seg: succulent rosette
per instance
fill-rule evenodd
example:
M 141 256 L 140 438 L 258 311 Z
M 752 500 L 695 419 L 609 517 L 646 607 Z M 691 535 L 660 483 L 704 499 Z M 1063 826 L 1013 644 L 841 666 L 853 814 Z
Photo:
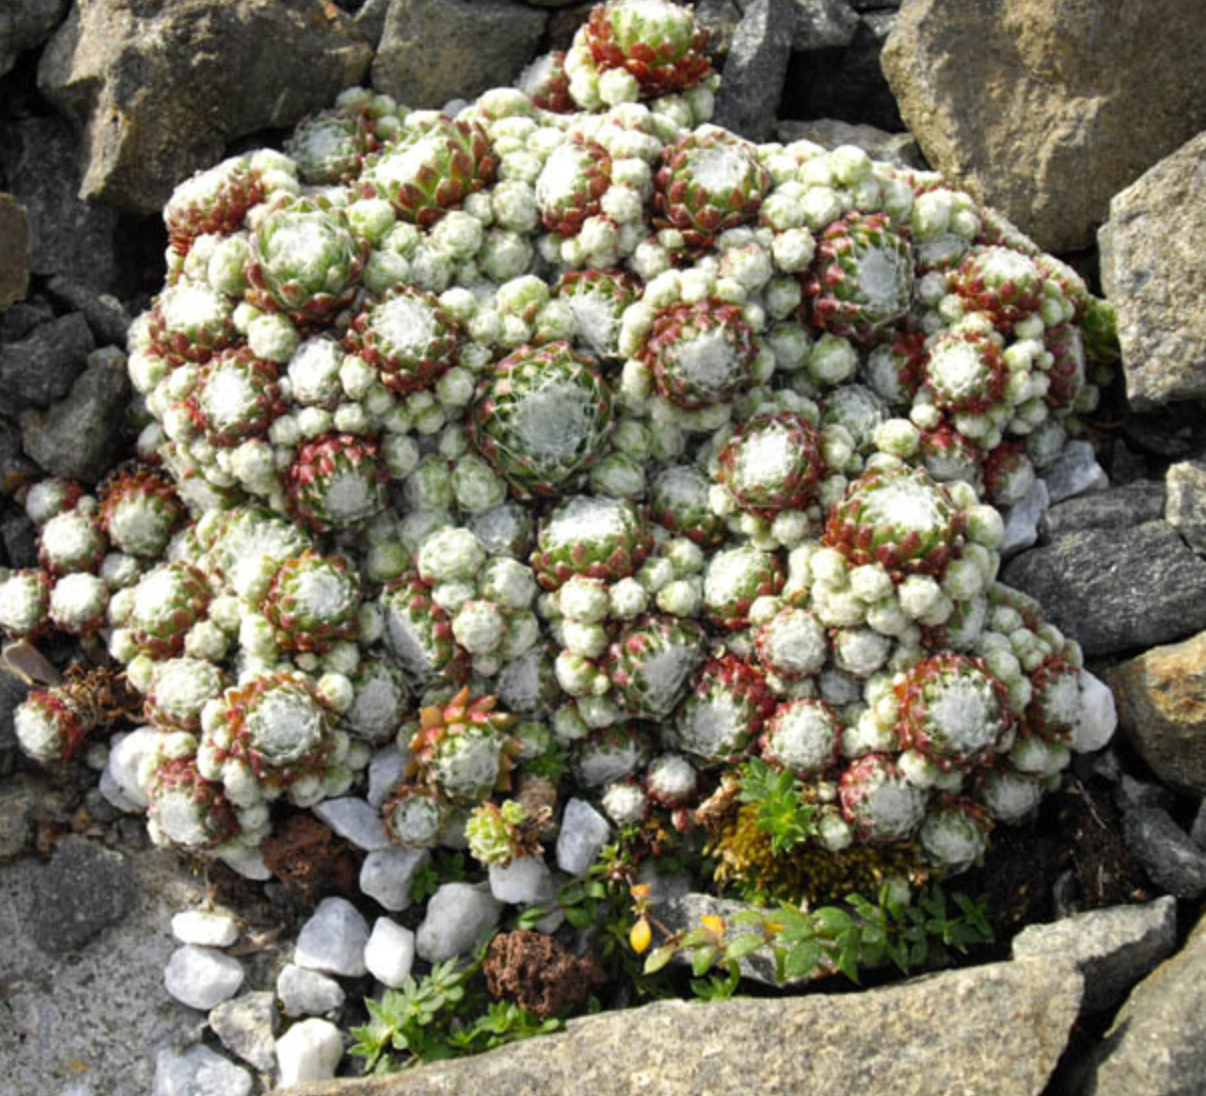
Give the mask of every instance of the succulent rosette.
M 602 456 L 612 428 L 613 404 L 610 390 L 590 360 L 576 353 L 566 342 L 553 342 L 541 347 L 521 347 L 491 367 L 478 386 L 467 424 L 475 447 L 519 495 L 557 495 L 577 484 L 589 468 Z
M 301 179 L 310 185 L 333 185 L 353 182 L 358 178 L 367 155 L 380 147 L 375 120 L 365 104 L 348 105 L 325 110 L 302 120 L 285 143 L 284 150 L 296 165 Z
M 134 588 L 128 623 L 132 642 L 139 651 L 157 660 L 177 656 L 183 652 L 189 630 L 204 618 L 213 595 L 203 573 L 189 564 L 171 562 L 158 565 L 141 578 Z
M 539 582 L 546 589 L 556 589 L 574 575 L 613 581 L 632 575 L 649 555 L 653 545 L 653 539 L 640 512 L 632 503 L 622 500 L 584 496 L 573 496 L 563 502 L 540 523 L 536 547 L 530 561 Z
M 576 320 L 579 339 L 597 359 L 610 359 L 619 357 L 620 322 L 625 310 L 640 297 L 641 287 L 631 276 L 621 271 L 600 271 L 591 269 L 564 272 L 556 284 L 556 297 L 568 304 Z
M 466 686 L 445 703 L 430 705 L 421 709 L 417 726 L 404 727 L 399 735 L 400 739 L 409 733 L 409 777 L 432 785 L 451 801 L 467 804 L 480 802 L 494 791 L 509 789 L 513 759 L 519 747 L 508 731 L 514 721 L 514 716 L 496 709 L 497 696 L 472 697 Z
M 52 582 L 51 576 L 45 570 L 29 568 L 11 572 L 0 582 L 0 625 L 11 638 L 35 638 L 50 625 L 48 613 Z
M 646 615 L 625 626 L 609 649 L 608 666 L 611 680 L 620 703 L 635 716 L 656 721 L 668 718 L 688 690 L 692 676 L 705 657 L 705 632 L 696 622 L 667 615 Z
M 535 183 L 535 197 L 544 227 L 562 237 L 576 235 L 585 219 L 596 215 L 601 211 L 601 200 L 611 184 L 611 157 L 600 144 L 575 134 L 550 153 Z
M 1047 372 L 1048 386 L 1044 399 L 1048 406 L 1057 410 L 1065 410 L 1073 408 L 1086 383 L 1087 356 L 1081 329 L 1071 324 L 1062 324 L 1046 329 L 1044 333 L 1044 347 L 1052 356 L 1053 360 Z
M 1017 323 L 1037 311 L 1042 301 L 1044 277 L 1034 260 L 1012 246 L 975 247 L 964 258 L 950 279 L 952 287 L 967 303 L 971 309 L 991 315 L 995 327 L 1004 333 L 1010 333 Z
M 725 522 L 712 508 L 709 498 L 710 480 L 697 468 L 691 465 L 679 464 L 660 468 L 650 482 L 649 491 L 651 518 L 669 531 L 679 534 L 702 546 L 713 547 L 727 539 L 728 531 Z
M 868 386 L 889 405 L 896 407 L 909 405 L 924 381 L 927 354 L 925 335 L 921 332 L 892 331 L 869 351 L 861 366 L 862 373 Z
M 429 785 L 402 782 L 395 786 L 382 806 L 382 819 L 387 835 L 401 848 L 416 849 L 428 848 L 436 845 L 450 815 L 450 807 L 438 789 Z
M 310 528 L 319 531 L 345 528 L 370 518 L 383 510 L 387 503 L 386 470 L 378 458 L 378 444 L 375 438 L 332 432 L 301 445 L 286 474 L 290 504 L 296 517 Z
M 921 435 L 919 448 L 925 469 L 936 482 L 943 483 L 961 481 L 975 484 L 981 479 L 985 453 L 972 441 L 949 424 L 944 422 L 934 429 L 925 431 Z
M 306 554 L 283 563 L 274 578 L 260 609 L 274 629 L 276 642 L 283 650 L 324 654 L 337 642 L 355 640 L 359 630 L 360 587 L 358 578 L 346 557 Z
M 185 403 L 191 418 L 210 444 L 219 447 L 235 446 L 248 439 L 265 436 L 274 420 L 286 411 L 279 383 L 279 370 L 276 364 L 257 358 L 248 346 L 225 350 L 211 358 L 200 370 L 198 384 Z
M 246 157 L 235 156 L 214 167 L 198 173 L 176 187 L 164 210 L 163 217 L 173 249 L 180 255 L 186 255 L 196 237 L 207 234 L 225 235 L 238 231 L 248 210 L 263 200 L 264 192 L 258 172 Z
M 566 52 L 558 50 L 539 56 L 521 72 L 516 82 L 518 88 L 529 96 L 534 107 L 558 114 L 571 114 L 575 109 L 575 104 L 569 92 L 570 82 L 565 66 Z
M 398 396 L 431 387 L 456 361 L 458 343 L 456 326 L 433 295 L 407 286 L 395 286 L 378 299 L 370 300 L 353 320 L 344 342 L 345 348 L 376 368 L 384 385 Z
M 41 529 L 38 541 L 38 557 L 41 567 L 52 576 L 60 576 L 76 572 L 94 573 L 98 571 L 108 546 L 102 528 L 100 516 L 94 510 L 78 507 L 52 517 Z
M 1002 400 L 1005 392 L 1007 370 L 999 347 L 992 337 L 973 331 L 964 331 L 939 334 L 930 345 L 925 370 L 925 388 L 939 409 L 950 414 L 982 414 Z
M 1035 467 L 1021 442 L 1005 442 L 992 450 L 984 460 L 983 469 L 983 480 L 988 501 L 999 507 L 1008 507 L 1022 501 L 1035 485 L 1036 477 Z
M 688 89 L 697 85 L 713 72 L 705 53 L 708 31 L 696 27 L 690 10 L 664 0 L 613 0 L 593 8 L 584 30 L 586 45 L 596 66 L 602 71 L 621 68 L 635 78 L 643 98 Z
M 403 671 L 390 659 L 380 657 L 364 658 L 349 677 L 353 690 L 353 701 L 342 714 L 342 726 L 355 737 L 374 743 L 381 743 L 393 737 L 408 710 L 410 698 L 410 689 Z
M 211 851 L 229 845 L 241 832 L 239 817 L 222 784 L 202 776 L 193 757 L 161 758 L 147 787 L 148 807 L 148 828 L 156 844 L 170 844 L 197 852 Z
M 740 307 L 711 299 L 692 304 L 680 302 L 659 310 L 641 352 L 641 358 L 652 372 L 657 393 L 678 407 L 692 410 L 728 401 L 752 384 L 752 370 L 758 351 L 753 332 L 745 322 Z
M 70 761 L 91 728 L 83 710 L 71 698 L 54 689 L 31 691 L 16 709 L 13 718 L 13 729 L 23 751 L 34 759 L 47 764 Z
M 696 674 L 691 689 L 678 709 L 670 736 L 670 745 L 704 762 L 713 764 L 730 761 L 746 753 L 757 739 L 765 721 L 775 709 L 776 702 L 761 670 L 732 655 L 705 661 Z
M 173 532 L 183 522 L 186 512 L 170 477 L 158 470 L 143 466 L 125 466 L 102 482 L 98 495 L 101 527 L 116 547 L 129 555 L 152 559 L 162 555 Z
M 914 836 L 924 820 L 928 793 L 910 782 L 892 757 L 884 754 L 872 753 L 863 756 L 848 766 L 842 774 L 839 785 L 839 800 L 843 817 L 852 825 L 863 840 L 875 844 L 905 841 Z
M 829 656 L 829 642 L 826 629 L 811 611 L 805 608 L 789 606 L 782 609 L 759 626 L 754 636 L 756 652 L 760 663 L 769 672 L 784 680 L 790 681 L 812 676 L 823 668 Z
M 782 509 L 801 510 L 812 502 L 825 467 L 821 452 L 819 432 L 814 424 L 802 415 L 789 412 L 757 416 L 740 425 L 718 455 L 718 479 L 742 510 L 771 517 Z
M 208 660 L 184 657 L 171 659 L 158 663 L 144 705 L 144 718 L 158 730 L 194 733 L 201 729 L 201 714 L 206 703 L 221 696 L 227 684 L 226 676 L 220 668 Z
M 800 698 L 779 704 L 768 719 L 760 743 L 762 756 L 769 763 L 803 778 L 829 772 L 837 765 L 840 755 L 843 727 L 841 721 L 830 705 L 819 699 Z
M 378 600 L 384 623 L 384 642 L 394 661 L 416 682 L 429 683 L 442 674 L 454 679 L 463 667 L 464 653 L 456 643 L 448 615 L 433 599 L 431 594 L 432 584 L 423 580 L 417 573 L 410 573 L 386 584 Z
M 987 849 L 992 824 L 983 808 L 971 800 L 964 797 L 941 796 L 928 806 L 925 818 L 916 837 L 928 860 L 936 866 L 952 874 L 960 872 L 981 861 Z
M 574 743 L 571 764 L 575 779 L 582 788 L 593 789 L 633 776 L 648 760 L 651 746 L 648 731 L 638 723 L 624 723 L 598 730 Z
M 736 629 L 745 627 L 751 605 L 756 598 L 776 595 L 783 588 L 784 574 L 782 565 L 774 553 L 761 550 L 748 543 L 716 552 L 708 562 L 704 577 L 704 605 L 713 622 L 722 628 Z
M 1025 711 L 1025 730 L 1050 742 L 1068 743 L 1081 716 L 1081 672 L 1062 655 L 1052 654 L 1045 657 L 1039 665 L 1030 675 L 1032 697 Z
M 147 337 L 151 348 L 173 366 L 188 362 L 204 362 L 217 352 L 231 345 L 236 337 L 231 302 L 208 286 L 183 279 L 167 287 L 155 300 L 147 321 Z

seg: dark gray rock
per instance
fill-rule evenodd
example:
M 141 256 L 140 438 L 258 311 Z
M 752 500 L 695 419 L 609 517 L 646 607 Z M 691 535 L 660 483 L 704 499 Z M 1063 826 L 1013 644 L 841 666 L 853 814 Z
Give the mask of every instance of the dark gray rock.
M 37 794 L 27 780 L 0 785 L 0 862 L 14 859 L 24 853 L 33 836 L 32 812 L 37 800 Z
M 808 121 L 785 120 L 779 123 L 776 130 L 776 138 L 784 143 L 800 140 L 808 140 L 830 149 L 842 145 L 853 145 L 862 149 L 874 159 L 908 167 L 920 168 L 925 166 L 918 147 L 910 134 L 886 132 L 870 125 L 856 124 L 832 118 L 825 118 Z
M 1101 1012 L 1118 1004 L 1131 987 L 1174 951 L 1176 944 L 1176 900 L 1166 896 L 1145 904 L 1089 911 L 1053 923 L 1028 926 L 1012 940 L 1011 954 L 1014 959 L 1035 958 L 1074 963 L 1084 976 L 1085 990 L 1082 1008 L 1088 1013 Z
M 1206 892 L 1206 852 L 1193 842 L 1165 810 L 1149 807 L 1130 811 L 1123 817 L 1123 835 L 1127 845 L 1154 883 L 1179 898 L 1194 899 Z
M 28 291 L 30 268 L 30 240 L 28 212 L 10 194 L 0 193 L 0 311 L 23 299 Z
M 83 133 L 81 196 L 136 212 L 158 213 L 177 182 L 219 160 L 228 142 L 261 130 L 291 126 L 305 115 L 329 105 L 339 90 L 362 81 L 373 53 L 348 16 L 332 5 L 300 0 L 175 0 L 170 4 L 146 4 L 140 0 L 95 0 L 76 5 L 42 54 L 38 76 L 39 89 Z
M 20 341 L 38 326 L 54 318 L 54 311 L 47 302 L 40 300 L 26 301 L 12 305 L 0 315 L 0 344 Z
M 372 86 L 412 108 L 438 108 L 454 98 L 471 99 L 488 89 L 509 84 L 535 55 L 548 18 L 546 13 L 508 0 L 392 0 L 372 70 Z
M 22 52 L 36 48 L 44 42 L 67 13 L 71 0 L 7 0 L 0 12 L 0 77 L 9 72 Z
M 1116 311 L 1128 401 L 1135 410 L 1147 410 L 1166 403 L 1206 397 L 1206 364 L 1200 350 L 1206 335 L 1206 320 L 1196 303 L 1206 291 L 1206 257 L 1189 239 L 1206 230 L 1206 205 L 1201 186 L 1206 164 L 1206 136 L 1203 132 L 1175 151 L 1164 147 L 1165 156 L 1125 189 L 1116 186 L 1109 208 L 1109 222 L 1099 233 L 1102 284 Z M 1170 128 L 1172 134 L 1181 133 L 1181 141 L 1206 126 L 1206 113 L 1199 113 L 1193 130 L 1182 133 L 1179 124 Z M 1177 232 L 1161 232 L 1161 227 L 1176 224 Z M 1206 32 L 1200 48 L 1206 51 Z
M 1206 797 L 1204 797 L 1199 806 L 1190 830 L 1190 838 L 1201 848 L 1206 849 Z
M 1067 443 L 1059 457 L 1043 470 L 1043 478 L 1047 484 L 1050 503 L 1055 504 L 1080 495 L 1106 489 L 1109 485 L 1108 476 L 1098 462 L 1092 444 L 1084 440 L 1074 440 Z
M 1176 529 L 1198 554 L 1206 554 L 1206 460 L 1199 459 L 1171 465 L 1166 474 L 1167 499 L 1164 514 L 1165 520 Z
M 1068 500 L 1050 508 L 1039 523 L 1039 538 L 1046 544 L 1070 533 L 1093 529 L 1122 530 L 1149 521 L 1159 520 L 1164 514 L 1165 500 L 1164 484 L 1154 481 L 1142 481 Z
M 90 484 L 96 483 L 115 462 L 122 450 L 121 424 L 129 392 L 124 355 L 112 348 L 93 353 L 87 369 L 76 381 L 68 397 L 45 412 L 26 411 L 20 421 L 26 453 L 49 472 L 74 478 Z
M 60 274 L 99 288 L 110 287 L 117 275 L 118 216 L 115 211 L 87 203 L 77 196 L 81 178 L 77 163 L 77 141 L 69 126 L 57 118 L 37 118 L 24 121 L 15 126 L 18 152 L 10 174 L 10 189 L 28 210 L 31 235 L 31 269 L 34 274 L 49 275 Z
M 135 887 L 134 872 L 127 859 L 118 853 L 102 849 L 80 836 L 69 835 L 60 841 L 51 860 L 39 879 L 40 900 L 35 921 L 27 927 L 37 946 L 49 954 L 80 949 L 108 926 L 120 921 L 129 911 L 134 901 Z
M 26 458 L 22 450 L 21 439 L 18 428 L 7 419 L 0 417 L 0 494 L 11 496 L 22 486 L 40 477 L 39 469 Z
M 37 529 L 24 511 L 10 511 L 0 516 L 0 536 L 9 565 L 15 568 L 37 567 L 38 563 L 37 540 Z
M 851 44 L 859 26 L 859 19 L 846 0 L 791 0 L 795 10 L 791 47 L 794 53 L 845 47 Z
M 1123 434 L 1141 451 L 1164 458 L 1181 459 L 1195 457 L 1206 448 L 1206 420 L 1200 403 L 1188 402 L 1181 404 L 1172 404 L 1147 413 L 1130 412 L 1123 420 Z
M 85 369 L 88 356 L 96 346 L 85 316 L 80 313 L 73 313 L 54 320 L 37 328 L 22 341 L 0 347 L 0 411 L 12 415 L 33 406 L 43 408 L 67 396 L 75 380 Z
M 265 1074 L 271 1074 L 276 1067 L 275 1040 L 280 1024 L 273 993 L 269 991 L 248 992 L 221 1004 L 210 1011 L 208 1019 L 210 1026 L 227 1050 Z
M 354 15 L 355 25 L 363 38 L 375 49 L 380 43 L 383 33 L 388 10 L 391 0 L 367 0 Z
M 1202 1017 L 1206 1012 L 1206 919 L 1201 920 L 1179 953 L 1167 960 L 1134 989 L 1097 1047 L 1090 1053 L 1067 1090 L 1074 1096 L 1196 1096 L 1202 1092 L 1206 1071 L 1206 1041 L 1202 1037 Z
M 735 29 L 722 75 L 721 87 L 716 97 L 714 122 L 754 141 L 761 142 L 769 138 L 773 130 L 791 50 L 792 0 L 747 0 L 743 17 Z
M 914 0 L 902 7 L 881 60 L 901 112 L 931 164 L 979 200 L 998 209 L 1046 250 L 1059 253 L 1087 247 L 1110 210 L 1113 196 L 1206 127 L 1206 101 L 1199 91 L 1206 79 L 1206 21 L 1189 17 L 1182 0 L 1151 0 L 1139 5 L 1080 0 L 1006 0 L 990 4 L 951 0 Z M 1192 253 L 1202 226 L 1171 210 L 1156 215 L 1145 231 L 1155 250 L 1169 248 L 1168 270 Z M 1160 312 L 1189 309 L 1204 286 L 1171 281 Z M 1201 344 L 1202 318 L 1193 337 L 1187 330 L 1180 351 Z M 1168 241 L 1160 240 L 1160 226 L 1178 225 Z M 1188 175 L 1186 198 L 1201 189 Z M 1156 373 L 1159 355 L 1147 354 L 1146 363 Z
M 83 314 L 97 346 L 125 345 L 127 332 L 131 318 L 124 305 L 115 297 L 106 293 L 99 293 L 86 284 L 74 282 L 67 278 L 60 276 L 50 279 L 46 287 L 47 293 L 63 311 L 73 310 Z
M 1145 808 L 1155 808 L 1170 812 L 1176 807 L 1176 797 L 1169 789 L 1160 784 L 1137 779 L 1124 772 L 1120 774 L 1114 790 L 1114 802 L 1122 813 Z
M 1002 580 L 1040 600 L 1052 622 L 1081 643 L 1086 654 L 1095 656 L 1144 647 L 1182 637 L 1206 628 L 1206 563 L 1194 554 L 1167 523 L 1153 520 L 1125 530 L 1092 529 L 1064 536 L 1052 544 L 1025 552 L 1009 561 L 1003 569 Z

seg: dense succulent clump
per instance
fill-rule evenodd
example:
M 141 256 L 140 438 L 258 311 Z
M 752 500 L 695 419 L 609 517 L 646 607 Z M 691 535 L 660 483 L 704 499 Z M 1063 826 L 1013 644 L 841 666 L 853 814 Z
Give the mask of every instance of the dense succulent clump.
M 800 900 L 897 877 L 962 870 L 984 855 L 993 825 L 1025 820 L 1067 764 L 1085 716 L 1081 651 L 1028 599 L 997 583 L 1004 507 L 1021 500 L 1096 404 L 1109 316 L 1076 275 L 939 177 L 874 161 L 858 148 L 748 142 L 708 124 L 716 82 L 689 9 L 663 0 L 610 0 L 578 31 L 572 46 L 450 114 L 408 108 L 361 88 L 301 125 L 283 148 L 240 155 L 180 185 L 164 213 L 171 241 L 167 285 L 130 331 L 128 360 L 146 464 L 120 468 L 96 494 L 55 478 L 29 488 L 25 507 L 39 530 L 39 568 L 0 573 L 0 625 L 10 637 L 36 639 L 54 628 L 110 651 L 143 701 L 131 801 L 147 803 L 152 837 L 246 865 L 272 826 L 276 800 L 302 807 L 361 788 L 373 753 L 403 776 L 377 799 L 388 836 L 406 849 L 463 846 L 490 873 L 541 870 L 564 803 L 580 798 L 600 810 L 639 859 L 677 840 L 714 858 L 717 879 Z M 77 700 L 34 692 L 16 718 L 22 747 L 47 764 L 70 760 L 96 722 Z M 755 762 L 792 786 L 809 821 L 789 855 L 773 848 L 754 802 L 739 802 L 734 775 Z

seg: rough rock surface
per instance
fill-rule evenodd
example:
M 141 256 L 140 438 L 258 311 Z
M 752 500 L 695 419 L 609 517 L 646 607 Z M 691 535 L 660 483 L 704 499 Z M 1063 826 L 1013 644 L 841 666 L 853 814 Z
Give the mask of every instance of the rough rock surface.
M 1166 896 L 1149 903 L 1091 911 L 1052 923 L 1028 926 L 1013 940 L 1011 953 L 1014 959 L 1045 957 L 1075 963 L 1085 978 L 1084 1010 L 1088 1012 L 1098 1012 L 1116 1005 L 1134 984 L 1174 951 L 1176 944 L 1176 900 Z
M 85 368 L 88 356 L 94 348 L 94 341 L 85 317 L 79 313 L 72 313 L 39 326 L 23 340 L 0 347 L 0 410 L 12 415 L 31 406 L 45 407 L 67 396 L 75 380 Z
M 49 472 L 77 479 L 90 484 L 94 483 L 114 464 L 121 445 L 121 434 L 113 425 L 121 421 L 128 400 L 129 382 L 126 374 L 124 355 L 110 349 L 90 356 L 88 368 L 76 380 L 68 397 L 44 412 L 32 410 L 22 413 L 20 421 L 25 452 Z
M 1158 520 L 1166 515 L 1164 485 L 1155 481 L 1139 481 L 1124 486 L 1114 487 L 1101 492 L 1067 500 L 1047 510 L 1039 524 L 1039 536 L 1045 542 L 1054 541 L 1067 534 L 1092 529 L 1127 529 L 1144 522 Z
M 1061 252 L 1088 246 L 1095 227 L 1105 220 L 1111 197 L 1206 126 L 1206 102 L 1199 92 L 1206 78 L 1206 21 L 1189 17 L 1181 0 L 1155 0 L 1137 5 L 1118 0 L 1001 0 L 990 4 L 951 0 L 916 0 L 903 6 L 882 55 L 883 67 L 906 122 L 933 166 L 982 201 L 999 209 L 1047 250 Z M 1196 237 L 1192 229 L 1184 234 L 1186 255 Z M 1152 246 L 1165 246 L 1164 233 L 1155 233 Z
M 1102 284 L 1118 315 L 1118 331 L 1129 403 L 1141 412 L 1171 401 L 1196 399 L 1206 395 L 1206 364 L 1200 351 L 1206 336 L 1206 323 L 1195 303 L 1206 289 L 1206 256 L 1190 242 L 1206 229 L 1206 203 L 1201 195 L 1206 178 L 1206 134 L 1202 134 L 1156 165 L 1110 201 L 1109 222 L 1099 232 Z M 1171 223 L 1177 226 L 1176 233 L 1164 230 Z
M 1106 675 L 1117 702 L 1120 730 L 1154 773 L 1166 784 L 1191 794 L 1206 795 L 1206 631 L 1179 644 L 1156 647 L 1111 669 Z
M 1178 463 L 1170 467 L 1166 474 L 1167 499 L 1164 514 L 1165 518 L 1199 554 L 1206 554 L 1206 460 L 1195 460 Z
M 792 21 L 792 0 L 752 0 L 746 5 L 744 16 L 736 27 L 723 69 L 721 87 L 717 95 L 713 122 L 755 141 L 766 141 L 771 135 L 791 51 Z
M 674 1001 L 569 1022 L 567 1032 L 501 1048 L 477 1057 L 427 1066 L 398 1077 L 301 1084 L 288 1096 L 433 1096 L 458 1092 L 493 1091 L 539 1096 L 587 1091 L 596 1096 L 634 1096 L 651 1092 L 671 1096 L 832 1091 L 836 1085 L 863 1096 L 940 1096 L 967 1091 L 982 1096 L 1039 1094 L 1064 1046 L 1081 1001 L 1082 977 L 1067 964 L 1026 960 L 954 971 L 856 995 L 808 996 L 775 1000 L 744 999 L 701 1005 Z M 807 1053 L 784 1053 L 792 1047 L 806 1048 Z M 984 1034 L 993 1032 L 990 1048 Z
M 272 992 L 266 991 L 245 993 L 216 1007 L 209 1013 L 209 1025 L 227 1050 L 263 1073 L 271 1073 L 275 1065 L 275 1038 L 280 1023 Z
M 1184 1096 L 1202 1091 L 1202 1080 L 1206 1075 L 1206 1040 L 1202 1039 L 1201 1020 L 1206 1010 L 1206 919 L 1201 920 L 1180 952 L 1156 969 L 1133 990 L 1071 1091 L 1080 1096 Z
M 784 143 L 804 139 L 831 149 L 841 145 L 853 145 L 866 151 L 873 159 L 886 161 L 908 167 L 921 168 L 923 164 L 919 148 L 909 133 L 891 133 L 869 125 L 851 123 L 835 119 L 817 119 L 809 121 L 786 120 L 779 123 L 775 132 L 776 139 Z
M 1049 619 L 1080 643 L 1089 656 L 1136 649 L 1179 638 L 1206 627 L 1206 563 L 1196 556 L 1166 522 L 1153 520 L 1124 531 L 1093 529 L 1068 535 L 1050 545 L 1025 552 L 1006 563 L 1001 579 L 1040 600 Z
M 535 53 L 547 20 L 546 13 L 506 0 L 394 0 L 390 7 L 372 70 L 373 87 L 412 108 L 438 108 L 454 98 L 471 98 L 488 89 L 509 84 Z
M 1146 873 L 1159 888 L 1180 898 L 1195 899 L 1206 893 L 1206 854 L 1185 832 L 1164 809 L 1145 807 L 1127 812 L 1123 818 L 1123 833 L 1126 844 L 1142 865 Z
M 0 77 L 12 69 L 19 55 L 42 44 L 66 14 L 72 0 L 8 0 L 0 11 Z
M 36 944 L 51 956 L 79 949 L 108 926 L 120 921 L 130 910 L 134 896 L 134 879 L 132 866 L 121 854 L 101 847 L 82 837 L 69 835 L 60 842 L 49 864 L 38 879 L 37 916 L 26 926 Z
M 30 244 L 29 222 L 27 212 L 10 194 L 0 192 L 0 279 L 0 310 L 6 309 L 11 305 L 24 299 L 29 284 Z
M 80 196 L 135 211 L 157 214 L 177 182 L 218 161 L 230 140 L 264 129 L 290 126 L 305 115 L 328 105 L 339 91 L 364 79 L 372 49 L 361 39 L 351 20 L 333 4 L 312 0 L 235 0 L 215 5 L 209 0 L 180 0 L 163 6 L 139 0 L 95 0 L 76 5 L 47 47 L 39 65 L 39 85 L 44 94 L 83 131 L 84 171 Z

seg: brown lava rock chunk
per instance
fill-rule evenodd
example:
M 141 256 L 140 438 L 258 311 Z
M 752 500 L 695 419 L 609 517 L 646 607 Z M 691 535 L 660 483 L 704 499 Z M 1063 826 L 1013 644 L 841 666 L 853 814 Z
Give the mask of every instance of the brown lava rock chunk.
M 337 892 L 350 899 L 356 896 L 357 866 L 345 843 L 336 837 L 329 828 L 309 814 L 297 814 L 288 819 L 261 847 L 264 863 L 292 897 L 306 904 L 313 904 L 326 894 Z
M 586 1003 L 592 991 L 603 985 L 607 978 L 599 963 L 592 957 L 577 958 L 553 937 L 531 931 L 515 931 L 497 935 L 489 946 L 483 968 L 488 991 L 493 997 L 510 999 L 543 1019 L 565 1013 Z

